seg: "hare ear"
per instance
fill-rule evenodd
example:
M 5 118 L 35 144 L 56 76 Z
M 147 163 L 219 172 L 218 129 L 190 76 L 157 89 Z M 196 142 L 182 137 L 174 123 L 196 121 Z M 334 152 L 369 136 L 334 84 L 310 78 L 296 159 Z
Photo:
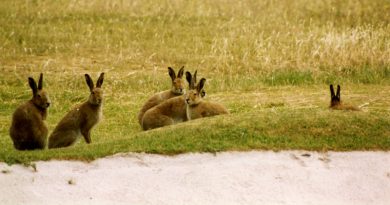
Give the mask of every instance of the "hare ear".
M 170 67 L 168 67 L 169 74 L 172 80 L 173 81 L 176 77 L 175 71 Z
M 336 97 L 337 96 L 340 100 L 340 86 L 338 84 L 337 89 Z
M 31 77 L 28 78 L 28 79 L 30 87 L 31 88 L 33 92 L 33 96 L 37 96 L 36 95 L 38 91 L 37 86 L 35 80 Z
M 38 84 L 38 90 L 42 90 L 43 86 L 43 73 L 41 73 L 40 76 Z
M 179 71 L 177 76 L 178 78 L 182 78 L 184 73 L 184 66 L 182 66 Z
M 90 91 L 92 91 L 94 87 L 93 81 L 92 81 L 91 77 L 87 74 L 85 74 L 85 76 L 86 82 L 90 89 Z
M 197 82 L 196 75 L 197 77 L 197 69 L 194 73 L 194 78 L 193 79 L 195 85 Z
M 202 78 L 198 84 L 197 86 L 197 90 L 200 94 L 200 92 L 203 88 L 205 84 L 206 80 L 205 78 Z
M 96 86 L 96 87 L 101 88 L 101 87 L 103 83 L 104 77 L 104 73 L 105 72 L 101 73 L 97 81 Z
M 186 79 L 189 85 L 189 88 L 192 89 L 194 88 L 194 83 L 193 85 L 192 77 L 191 73 L 187 71 L 186 74 Z
M 331 84 L 330 87 L 331 97 L 332 99 L 335 95 L 333 85 Z

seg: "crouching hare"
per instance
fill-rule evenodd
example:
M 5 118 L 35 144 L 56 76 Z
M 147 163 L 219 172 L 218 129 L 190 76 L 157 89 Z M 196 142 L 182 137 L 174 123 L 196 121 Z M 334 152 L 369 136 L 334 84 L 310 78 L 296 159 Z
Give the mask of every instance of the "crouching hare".
M 154 107 L 153 107 L 146 111 L 143 117 L 142 122 L 142 126 L 143 130 L 147 130 L 174 124 L 185 121 L 187 121 L 186 109 L 185 98 L 182 94 L 181 96 L 174 97 L 167 100 Z M 189 84 L 189 89 L 192 89 L 192 85 L 193 83 L 191 73 L 186 72 L 186 79 Z M 203 89 L 203 97 L 206 93 Z M 196 78 L 196 71 L 193 77 Z
M 177 77 L 175 71 L 170 67 L 168 67 L 168 71 L 169 75 L 171 78 L 172 82 L 172 86 L 170 90 L 163 91 L 156 94 L 149 98 L 145 103 L 139 112 L 138 117 L 139 124 L 142 126 L 142 120 L 144 115 L 146 111 L 155 106 L 163 102 L 168 99 L 182 95 L 185 93 L 185 83 L 183 79 L 182 79 L 184 71 L 184 67 L 183 65 L 178 72 Z
M 43 89 L 43 75 L 41 72 L 39 80 L 38 86 L 33 78 L 29 77 L 28 80 L 33 93 L 32 99 L 21 105 L 17 108 L 13 114 L 12 119 L 12 123 L 10 129 L 10 136 L 13 142 L 14 146 L 17 150 L 25 150 L 44 149 L 46 146 L 48 130 L 45 120 L 47 116 L 47 109 L 50 105 L 50 100 L 47 93 Z
M 191 120 L 199 118 L 208 117 L 223 114 L 229 114 L 229 111 L 221 104 L 215 103 L 213 102 L 203 101 L 202 96 L 204 91 L 203 90 L 204 85 L 206 81 L 206 78 L 202 78 L 195 88 L 190 90 L 185 96 L 186 107 L 186 111 L 187 119 Z M 195 82 L 191 85 L 195 86 Z
M 340 93 L 340 87 L 341 86 L 337 85 L 337 92 L 335 95 L 334 89 L 332 84 L 330 85 L 331 99 L 330 108 L 336 110 L 345 110 L 356 111 L 360 111 L 360 108 L 350 105 L 345 105 L 341 102 Z
M 64 118 L 60 121 L 49 138 L 49 148 L 54 148 L 67 147 L 73 145 L 82 134 L 87 144 L 91 143 L 91 138 L 90 133 L 92 128 L 101 120 L 102 116 L 103 92 L 101 87 L 103 83 L 104 77 L 104 73 L 101 73 L 95 88 L 93 81 L 89 75 L 85 74 L 86 83 L 89 87 L 90 91 L 89 99 L 85 102 L 77 106 L 67 113 Z

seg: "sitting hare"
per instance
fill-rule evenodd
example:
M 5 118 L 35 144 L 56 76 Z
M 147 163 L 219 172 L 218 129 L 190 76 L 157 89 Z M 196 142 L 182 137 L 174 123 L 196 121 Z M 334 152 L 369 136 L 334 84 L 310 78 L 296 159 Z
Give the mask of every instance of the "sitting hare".
M 89 99 L 85 102 L 77 106 L 67 113 L 64 117 L 58 124 L 52 133 L 49 138 L 49 148 L 57 148 L 70 146 L 74 144 L 77 140 L 82 135 L 87 143 L 91 143 L 91 138 L 90 133 L 92 128 L 101 120 L 102 116 L 103 92 L 101 87 L 103 83 L 104 77 L 104 73 L 101 73 L 95 88 L 93 81 L 89 75 L 85 74 L 86 83 L 89 87 L 90 91 Z
M 183 95 L 185 92 L 185 83 L 183 79 L 182 79 L 184 71 L 184 65 L 179 71 L 177 77 L 174 70 L 170 67 L 168 67 L 168 72 L 170 76 L 172 81 L 172 85 L 171 89 L 164 91 L 155 94 L 147 100 L 139 112 L 138 117 L 139 124 L 142 126 L 142 120 L 144 115 L 146 111 L 155 106 L 168 99 L 178 96 Z
M 182 94 L 181 96 L 173 97 L 146 111 L 143 117 L 142 122 L 142 128 L 145 130 L 152 129 L 169 125 L 175 124 L 180 122 L 187 121 L 185 98 Z M 191 72 L 186 72 L 186 78 L 189 84 L 189 89 L 193 89 L 192 88 L 191 82 L 193 85 Z M 206 93 L 203 89 L 203 97 Z M 196 78 L 196 71 L 193 78 Z
M 202 93 L 204 85 L 207 79 L 203 78 L 202 78 L 198 84 L 196 85 L 195 89 L 191 89 L 185 96 L 186 106 L 186 110 L 187 120 L 191 120 L 204 117 L 208 117 L 223 114 L 229 114 L 229 111 L 222 105 L 217 103 L 205 101 L 202 98 Z
M 337 85 L 337 91 L 336 96 L 334 90 L 332 83 L 330 86 L 331 98 L 330 108 L 332 109 L 339 110 L 348 110 L 355 111 L 359 111 L 361 110 L 357 107 L 349 105 L 346 105 L 342 104 L 340 96 L 340 87 L 341 86 Z
M 17 108 L 13 114 L 12 119 L 12 123 L 10 129 L 10 135 L 13 142 L 15 148 L 19 150 L 23 150 L 44 149 L 46 145 L 47 140 L 48 130 L 45 120 L 47 115 L 47 109 L 50 105 L 50 100 L 47 93 L 42 89 L 43 85 L 43 75 L 41 72 L 39 80 L 37 87 L 36 83 L 33 78 L 29 77 L 28 80 L 33 93 L 32 99 L 21 105 Z

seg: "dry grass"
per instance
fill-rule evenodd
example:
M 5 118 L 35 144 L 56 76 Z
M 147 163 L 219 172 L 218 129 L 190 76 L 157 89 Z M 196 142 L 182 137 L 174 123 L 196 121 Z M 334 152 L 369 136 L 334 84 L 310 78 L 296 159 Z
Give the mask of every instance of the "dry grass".
M 218 78 L 220 89 L 229 89 L 243 79 L 264 81 L 264 77 L 281 77 L 277 74 L 293 71 L 310 75 L 314 82 L 325 82 L 342 79 L 355 82 L 380 83 L 390 76 L 389 10 L 390 4 L 387 0 L 369 0 L 340 2 L 335 0 L 317 1 L 302 0 L 296 1 L 252 1 L 238 2 L 225 0 L 211 1 L 118 1 L 42 1 L 15 1 L 11 4 L 2 4 L 0 8 L 3 15 L 2 22 L 3 27 L 0 38 L 3 43 L 0 57 L 4 60 L 3 69 L 12 70 L 29 69 L 33 71 L 47 70 L 54 72 L 88 70 L 106 70 L 120 72 L 122 76 L 128 74 L 136 75 L 140 71 L 149 75 L 156 71 L 160 71 L 169 65 L 186 65 L 190 68 L 202 69 L 207 77 Z
M 275 109 L 303 113 L 317 110 L 324 119 L 332 114 L 320 111 L 327 108 L 329 100 L 328 83 L 342 84 L 342 97 L 345 102 L 356 105 L 369 104 L 364 107 L 365 119 L 375 116 L 371 112 L 381 115 L 389 113 L 390 53 L 390 4 L 387 0 L 338 1 L 334 0 L 261 1 L 201 0 L 148 1 L 98 0 L 16 0 L 11 2 L 0 2 L 0 102 L 0 146 L 6 147 L 1 159 L 7 158 L 6 152 L 12 149 L 8 131 L 11 115 L 16 106 L 30 98 L 31 92 L 27 84 L 27 76 L 37 77 L 40 72 L 45 73 L 45 86 L 53 101 L 48 120 L 50 130 L 71 107 L 87 98 L 88 90 L 83 78 L 83 73 L 90 73 L 95 79 L 102 70 L 107 73 L 104 85 L 106 99 L 104 113 L 105 119 L 93 133 L 94 144 L 108 143 L 115 147 L 124 140 L 140 135 L 140 128 L 135 117 L 143 102 L 155 92 L 169 88 L 170 84 L 166 69 L 169 65 L 177 68 L 183 65 L 190 71 L 198 69 L 201 76 L 207 78 L 206 90 L 209 100 L 222 102 L 240 119 L 242 113 L 265 112 Z M 130 148 L 132 142 L 126 141 Z

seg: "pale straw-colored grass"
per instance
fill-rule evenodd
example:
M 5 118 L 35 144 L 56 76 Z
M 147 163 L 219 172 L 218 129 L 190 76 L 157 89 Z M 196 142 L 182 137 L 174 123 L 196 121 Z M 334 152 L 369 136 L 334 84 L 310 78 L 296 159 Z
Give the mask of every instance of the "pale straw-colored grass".
M 314 109 L 325 116 L 330 114 L 326 111 L 329 101 L 329 83 L 341 84 L 343 101 L 355 105 L 370 103 L 364 107 L 367 112 L 389 113 L 390 53 L 390 4 L 388 0 L 339 1 L 335 0 L 284 0 L 244 1 L 222 0 L 164 0 L 128 0 L 62 0 L 54 1 L 32 0 L 1 1 L 0 3 L 0 145 L 10 147 L 8 132 L 11 114 L 17 105 L 29 99 L 31 95 L 27 82 L 28 75 L 36 77 L 43 71 L 45 78 L 44 84 L 53 101 L 48 118 L 49 129 L 53 129 L 56 124 L 68 110 L 88 97 L 88 90 L 83 75 L 88 72 L 95 80 L 101 71 L 107 73 L 103 87 L 105 91 L 104 121 L 93 132 L 93 139 L 95 143 L 112 142 L 119 139 L 128 139 L 141 132 L 136 120 L 136 115 L 142 104 L 152 94 L 171 87 L 166 67 L 171 66 L 177 69 L 183 65 L 191 72 L 197 69 L 200 77 L 207 78 L 205 90 L 209 93 L 207 99 L 223 103 L 235 114 L 255 112 L 272 112 L 272 109 L 295 112 L 310 112 Z M 86 146 L 82 142 L 77 146 Z

